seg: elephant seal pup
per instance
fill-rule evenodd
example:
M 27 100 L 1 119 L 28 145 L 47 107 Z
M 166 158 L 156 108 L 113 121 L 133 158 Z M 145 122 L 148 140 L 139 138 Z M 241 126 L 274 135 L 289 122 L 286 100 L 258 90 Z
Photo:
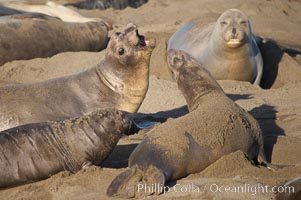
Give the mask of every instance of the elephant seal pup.
M 225 79 L 244 81 L 249 81 L 259 86 L 261 80 L 263 68 L 263 63 L 261 54 L 255 40 L 255 36 L 252 34 L 251 25 L 246 15 L 239 10 L 235 9 L 231 9 L 224 12 L 218 19 L 216 23 L 208 25 L 207 27 L 201 28 L 193 24 L 187 24 L 180 28 L 170 39 L 168 45 L 168 49 L 177 49 L 185 51 L 194 57 L 205 66 L 217 80 L 227 80 Z
M 61 171 L 66 170 L 70 171 L 74 173 L 85 167 L 92 165 L 99 165 L 109 155 L 116 145 L 123 131 L 127 129 L 132 116 L 128 113 L 119 111 L 112 109 L 99 110 L 75 119 L 55 122 L 40 123 L 24 125 L 0 132 L 0 187 L 7 187 L 27 182 L 41 180 Z
M 168 61 L 178 85 L 186 100 L 189 107 L 190 113 L 180 118 L 170 120 L 152 129 L 147 136 L 136 148 L 129 157 L 129 169 L 116 177 L 109 186 L 107 193 L 110 196 L 120 195 L 122 197 L 132 197 L 156 194 L 160 194 L 165 183 L 169 181 L 178 179 L 193 173 L 198 173 L 220 158 L 224 155 L 240 150 L 244 151 L 251 160 L 256 161 L 259 153 L 261 161 L 265 162 L 265 156 L 263 150 L 263 142 L 260 128 L 255 119 L 226 96 L 218 84 L 212 77 L 208 71 L 204 68 L 194 59 L 184 52 L 172 50 L 168 52 Z M 148 189 L 151 187 L 156 185 L 156 189 Z
M 109 27 L 103 22 L 75 23 L 66 23 L 56 18 L 47 16 L 42 14 L 32 13 L 26 13 L 26 14 L 6 16 L 0 17 L 0 66 L 7 62 L 14 60 L 25 60 L 40 57 L 49 57 L 61 52 L 72 51 L 99 51 L 107 47 L 108 39 L 108 35 Z
M 148 89 L 149 79 L 149 65 L 151 53 L 155 46 L 155 40 L 145 40 L 144 36 L 138 34 L 137 26 L 133 24 L 128 24 L 123 31 L 113 35 L 110 40 L 106 51 L 105 60 L 99 63 L 97 66 L 76 74 L 31 84 L 1 87 L 0 90 L 0 129 L 3 130 L 24 124 L 58 120 L 63 120 L 69 118 L 78 117 L 91 112 L 97 109 L 106 108 L 114 108 L 132 113 L 136 113 L 142 102 Z

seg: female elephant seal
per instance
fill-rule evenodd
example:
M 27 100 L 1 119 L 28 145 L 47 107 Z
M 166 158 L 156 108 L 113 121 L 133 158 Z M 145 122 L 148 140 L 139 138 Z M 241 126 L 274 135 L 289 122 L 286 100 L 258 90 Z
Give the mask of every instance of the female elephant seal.
M 23 85 L 9 86 L 0 88 L 0 129 L 3 130 L 24 124 L 54 120 L 61 120 L 74 117 L 78 117 L 101 108 L 114 108 L 134 113 L 138 110 L 143 100 L 148 89 L 149 77 L 149 67 L 150 57 L 155 45 L 155 40 L 145 40 L 144 37 L 138 34 L 137 26 L 133 24 L 128 24 L 122 32 L 114 34 L 110 40 L 106 52 L 105 60 L 99 63 L 97 66 L 77 74 L 36 83 Z
M 252 32 L 250 23 L 246 15 L 239 10 L 235 9 L 231 9 L 224 12 L 218 19 L 216 23 L 208 25 L 207 27 L 201 28 L 192 24 L 183 25 L 170 39 L 168 45 L 168 49 L 177 49 L 185 51 L 194 57 L 203 64 L 203 66 L 207 68 L 216 79 L 221 80 L 226 79 L 253 82 L 259 86 L 262 77 L 263 63 L 261 55 L 256 43 L 255 38 Z
M 240 150 L 244 151 L 252 161 L 257 159 L 259 153 L 261 161 L 265 162 L 265 156 L 263 150 L 263 142 L 260 127 L 253 117 L 226 96 L 218 84 L 212 77 L 208 71 L 204 68 L 194 59 L 184 52 L 172 50 L 168 52 L 168 62 L 176 80 L 179 88 L 186 99 L 190 113 L 180 118 L 170 120 L 163 124 L 158 126 L 151 130 L 147 136 L 136 148 L 129 157 L 129 169 L 116 177 L 110 185 L 107 191 L 108 196 L 120 195 L 123 197 L 131 197 L 145 195 L 160 194 L 162 190 L 152 191 L 144 187 L 159 185 L 161 189 L 167 181 L 178 179 L 193 173 L 198 173 L 215 161 L 224 155 Z
M 56 173 L 65 170 L 76 172 L 82 168 L 91 165 L 99 165 L 110 153 L 116 145 L 123 131 L 126 130 L 131 118 L 131 114 L 111 109 L 99 110 L 84 116 L 75 119 L 55 122 L 40 123 L 24 125 L 0 132 L 0 187 L 5 187 L 27 182 L 31 181 L 35 181 L 47 178 Z
M 108 42 L 108 32 L 110 28 L 103 22 L 71 23 L 64 22 L 56 18 L 41 14 L 33 13 L 27 13 L 21 14 L 0 17 L 0 66 L 7 62 L 14 60 L 25 60 L 40 57 L 49 57 L 61 52 L 72 51 L 99 51 L 105 48 Z

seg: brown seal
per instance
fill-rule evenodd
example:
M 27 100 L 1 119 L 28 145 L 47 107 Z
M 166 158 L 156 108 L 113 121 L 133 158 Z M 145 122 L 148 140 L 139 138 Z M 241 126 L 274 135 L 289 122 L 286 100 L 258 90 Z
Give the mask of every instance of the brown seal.
M 110 39 L 106 53 L 105 60 L 99 63 L 97 66 L 77 74 L 26 85 L 7 86 L 0 88 L 0 130 L 3 130 L 24 124 L 54 120 L 62 120 L 74 117 L 78 117 L 91 112 L 97 109 L 106 108 L 114 108 L 132 113 L 136 113 L 142 102 L 148 89 L 149 79 L 149 67 L 150 57 L 155 45 L 155 40 L 148 41 L 144 39 L 144 36 L 138 34 L 137 26 L 133 24 L 128 24 L 123 31 L 115 34 Z
M 72 51 L 99 51 L 105 48 L 107 44 L 109 27 L 103 22 L 71 23 L 64 22 L 56 18 L 41 14 L 33 13 L 25 13 L 25 14 L 6 16 L 0 17 L 0 65 L 13 60 L 25 60 L 40 57 L 49 57 L 61 52 Z
M 226 96 L 218 84 L 212 77 L 208 71 L 186 53 L 180 51 L 170 50 L 168 53 L 168 62 L 176 80 L 179 88 L 186 99 L 190 113 L 180 118 L 170 120 L 152 129 L 147 136 L 136 148 L 130 156 L 128 164 L 130 168 L 116 177 L 112 182 L 107 191 L 107 195 L 112 196 L 119 195 L 123 197 L 131 197 L 158 194 L 162 192 L 162 186 L 157 190 L 148 190 L 147 186 L 158 185 L 163 186 L 167 181 L 175 180 L 193 173 L 198 173 L 223 156 L 238 150 L 245 152 L 250 160 L 256 161 L 259 153 L 261 161 L 265 162 L 265 156 L 263 150 L 263 141 L 260 127 L 255 119 L 249 114 Z
M 0 187 L 6 187 L 18 184 L 35 181 L 47 178 L 56 173 L 65 170 L 75 173 L 81 169 L 93 165 L 99 165 L 110 153 L 116 145 L 123 131 L 127 129 L 132 116 L 129 113 L 110 109 L 99 110 L 84 116 L 74 119 L 62 121 L 30 124 L 17 127 L 1 132 L 0 133 Z
M 168 49 L 177 49 L 185 51 L 202 63 L 205 68 L 209 70 L 212 75 L 218 80 L 231 80 L 248 81 L 253 83 L 259 85 L 262 77 L 263 65 L 262 57 L 256 42 L 256 38 L 252 32 L 251 25 L 246 15 L 241 11 L 237 9 L 229 9 L 222 14 L 218 19 L 217 22 L 201 28 L 194 24 L 187 24 L 181 27 L 170 39 L 168 45 Z

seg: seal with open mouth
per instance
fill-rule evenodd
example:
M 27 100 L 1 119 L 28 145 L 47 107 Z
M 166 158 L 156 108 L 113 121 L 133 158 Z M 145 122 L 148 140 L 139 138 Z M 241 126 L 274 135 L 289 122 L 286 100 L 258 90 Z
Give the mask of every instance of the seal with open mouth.
M 50 120 L 63 120 L 69 118 L 78 117 L 91 112 L 97 109 L 110 108 L 126 111 L 132 113 L 136 113 L 142 102 L 148 89 L 149 79 L 149 65 L 151 53 L 155 46 L 155 40 L 145 40 L 144 36 L 138 34 L 137 26 L 133 24 L 128 24 L 123 31 L 117 33 L 112 36 L 107 47 L 105 59 L 96 66 L 80 73 L 72 75 L 30 84 L 12 86 L 8 86 L 0 88 L 0 130 L 3 130 L 24 124 L 49 121 Z
M 245 14 L 239 10 L 235 9 L 231 9 L 226 11 L 218 18 L 217 22 L 202 28 L 199 27 L 194 24 L 187 24 L 181 27 L 170 39 L 168 45 L 168 49 L 177 49 L 185 51 L 197 59 L 218 80 L 231 80 L 248 81 L 253 83 L 259 85 L 262 77 L 263 65 L 262 57 L 256 42 L 255 37 L 252 32 L 250 22 Z
M 98 110 L 89 114 L 74 119 L 54 122 L 50 122 L 30 124 L 17 127 L 1 132 L 0 133 L 0 187 L 6 187 L 29 182 L 36 181 L 47 178 L 52 175 L 61 171 L 67 170 L 74 173 L 91 165 L 99 165 L 110 153 L 113 150 L 122 134 L 127 128 L 131 119 L 132 115 L 126 112 L 118 111 L 114 109 L 107 109 L 103 110 Z
M 163 187 L 166 182 L 178 179 L 194 173 L 198 173 L 223 156 L 239 150 L 245 152 L 249 159 L 257 163 L 258 157 L 260 162 L 267 163 L 263 149 L 263 142 L 261 130 L 257 122 L 253 117 L 227 97 L 219 85 L 206 69 L 197 61 L 185 52 L 177 50 L 170 50 L 168 53 L 168 63 L 180 90 L 184 96 L 188 105 L 190 113 L 182 117 L 176 119 L 172 119 L 160 125 L 155 127 L 148 133 L 146 137 L 135 149 L 130 156 L 129 161 L 129 169 L 117 176 L 108 187 L 107 194 L 111 196 L 119 195 L 128 198 L 158 194 L 162 192 Z M 155 185 L 160 187 L 155 190 L 150 190 L 147 188 Z

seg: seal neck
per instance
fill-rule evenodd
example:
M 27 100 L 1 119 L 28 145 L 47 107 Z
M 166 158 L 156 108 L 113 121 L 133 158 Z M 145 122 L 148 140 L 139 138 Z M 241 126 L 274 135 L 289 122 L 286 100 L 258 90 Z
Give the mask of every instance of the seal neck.
M 115 93 L 119 94 L 119 98 L 116 103 L 115 109 L 126 111 L 132 113 L 136 113 L 145 97 L 149 84 L 149 67 L 148 63 L 141 63 L 136 66 L 121 66 L 125 69 L 117 69 L 108 62 L 105 63 L 96 68 L 97 73 L 101 80 L 109 89 Z
M 224 93 L 222 89 L 216 81 L 210 74 L 207 70 L 199 66 L 195 67 L 189 68 L 183 68 L 179 73 L 179 77 L 177 80 L 178 87 L 181 91 L 183 94 L 185 98 L 190 112 L 198 107 L 199 104 L 206 99 L 206 96 L 214 94 L 214 95 L 219 94 L 223 94 L 224 96 Z

